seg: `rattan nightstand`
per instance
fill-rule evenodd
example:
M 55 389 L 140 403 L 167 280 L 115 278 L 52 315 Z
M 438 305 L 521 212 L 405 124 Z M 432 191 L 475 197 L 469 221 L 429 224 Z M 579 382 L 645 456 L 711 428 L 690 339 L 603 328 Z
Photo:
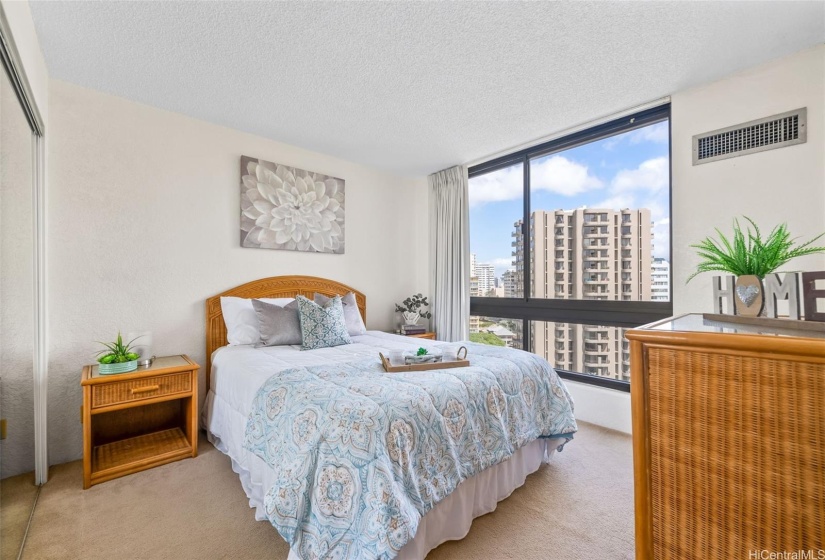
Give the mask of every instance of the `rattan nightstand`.
M 436 333 L 434 332 L 426 332 L 426 333 L 410 335 L 404 335 L 413 338 L 417 338 L 435 340 L 436 338 Z
M 100 375 L 97 365 L 85 366 L 82 373 L 83 403 L 81 414 L 84 444 L 84 488 L 103 482 L 177 460 L 197 455 L 197 427 L 198 365 L 184 355 L 156 358 L 152 365 L 124 374 Z

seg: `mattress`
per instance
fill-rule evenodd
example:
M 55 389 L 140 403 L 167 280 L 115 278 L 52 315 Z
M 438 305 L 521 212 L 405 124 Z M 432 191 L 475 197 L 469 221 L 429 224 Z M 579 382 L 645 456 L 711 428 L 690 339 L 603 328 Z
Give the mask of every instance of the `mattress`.
M 266 492 L 274 483 L 274 471 L 262 459 L 247 450 L 244 445 L 246 426 L 257 391 L 278 371 L 304 366 L 309 367 L 374 359 L 378 350 L 400 349 L 407 350 L 419 347 L 435 348 L 445 343 L 370 331 L 365 335 L 353 337 L 354 344 L 303 352 L 296 346 L 255 348 L 247 346 L 224 347 L 214 353 L 211 387 L 204 410 L 204 421 L 210 441 L 221 451 L 229 455 L 258 520 L 268 520 L 264 502 Z M 514 489 L 523 484 L 526 476 L 538 469 L 564 440 L 537 439 L 519 449 L 508 459 L 462 482 L 453 493 L 441 501 L 421 519 L 414 538 L 403 547 L 397 557 L 403 560 L 422 558 L 434 547 L 447 540 L 463 538 L 469 529 L 473 518 L 493 510 L 499 500 L 506 498 Z M 293 549 L 289 558 L 300 558 Z

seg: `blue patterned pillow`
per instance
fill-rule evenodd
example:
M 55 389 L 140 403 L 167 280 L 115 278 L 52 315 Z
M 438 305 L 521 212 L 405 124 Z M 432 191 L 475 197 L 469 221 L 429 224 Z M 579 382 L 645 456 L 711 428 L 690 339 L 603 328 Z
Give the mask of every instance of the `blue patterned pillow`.
M 343 345 L 352 343 L 348 333 L 341 297 L 336 296 L 328 301 L 322 306 L 302 296 L 298 296 L 297 298 L 302 337 L 302 350 L 308 350 Z

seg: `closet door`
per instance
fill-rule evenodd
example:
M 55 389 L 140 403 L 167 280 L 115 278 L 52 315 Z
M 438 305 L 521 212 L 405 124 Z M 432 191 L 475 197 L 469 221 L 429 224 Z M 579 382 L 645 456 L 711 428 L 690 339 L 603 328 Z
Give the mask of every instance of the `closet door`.
M 16 558 L 36 493 L 35 478 L 35 422 L 34 399 L 35 319 L 35 288 L 34 197 L 33 178 L 34 166 L 32 131 L 7 74 L 0 69 L 0 418 L 4 420 L 6 437 L 0 441 L 0 542 L 2 546 L 2 558 Z

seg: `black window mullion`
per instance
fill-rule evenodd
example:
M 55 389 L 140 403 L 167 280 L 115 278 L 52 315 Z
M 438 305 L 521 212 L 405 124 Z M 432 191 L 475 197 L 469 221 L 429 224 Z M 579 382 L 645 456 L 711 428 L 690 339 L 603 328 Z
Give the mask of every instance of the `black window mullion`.
M 522 321 L 522 349 L 528 352 L 532 352 L 532 342 L 530 329 L 531 325 L 529 320 L 525 318 Z
M 523 157 L 523 204 L 522 237 L 523 249 L 522 247 L 523 259 L 523 300 L 529 301 L 531 293 L 530 289 L 532 257 L 530 252 L 531 248 L 530 215 L 531 210 L 530 201 L 530 162 L 526 155 Z

